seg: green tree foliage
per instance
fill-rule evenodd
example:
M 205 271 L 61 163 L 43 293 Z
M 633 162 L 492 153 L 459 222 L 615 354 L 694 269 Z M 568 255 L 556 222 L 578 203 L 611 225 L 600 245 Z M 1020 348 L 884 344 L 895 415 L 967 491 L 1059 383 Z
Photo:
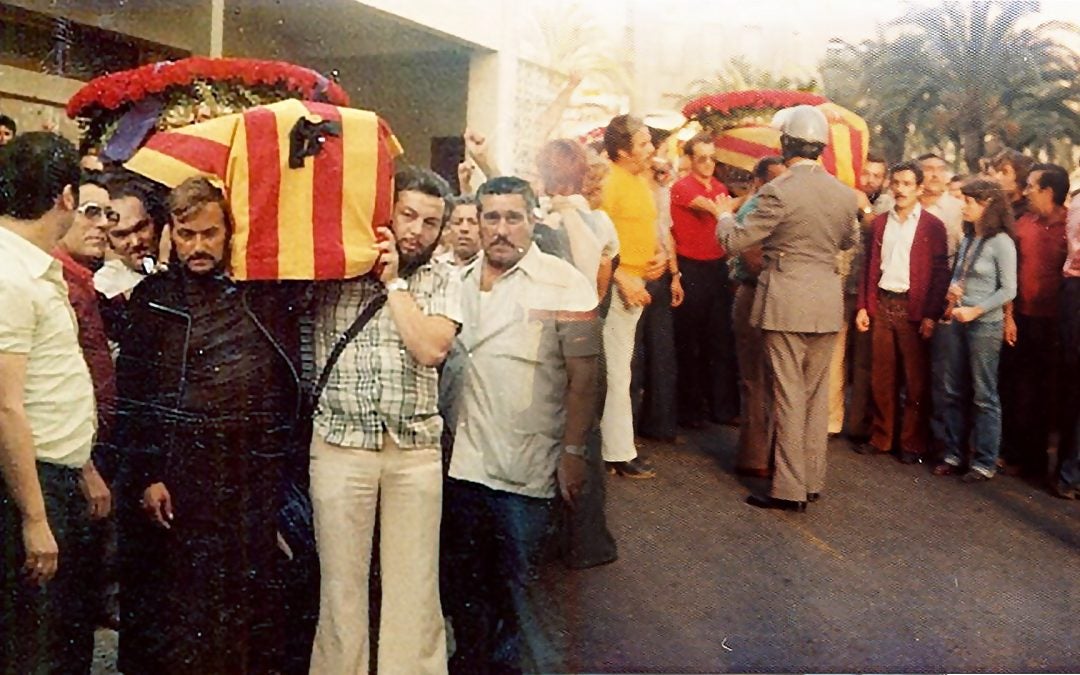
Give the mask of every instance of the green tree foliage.
M 891 160 L 922 151 L 953 149 L 971 172 L 978 171 L 979 160 L 992 147 L 1007 146 L 1044 154 L 1067 165 L 1072 159 L 1061 155 L 1062 141 L 1080 142 L 1080 88 L 1077 84 L 1080 56 L 1060 41 L 1061 33 L 1080 35 L 1078 27 L 1053 21 L 1027 27 L 1038 14 L 1038 1 L 978 0 L 974 2 L 949 1 L 930 7 L 916 7 L 880 29 L 875 38 L 856 45 L 837 42 L 821 66 L 826 96 L 866 117 L 882 150 Z
M 756 68 L 745 57 L 734 57 L 712 77 L 696 79 L 689 83 L 683 104 L 687 103 L 702 95 L 733 91 L 764 89 L 794 90 L 819 93 L 818 82 L 811 78 L 806 79 L 778 76 L 770 72 Z

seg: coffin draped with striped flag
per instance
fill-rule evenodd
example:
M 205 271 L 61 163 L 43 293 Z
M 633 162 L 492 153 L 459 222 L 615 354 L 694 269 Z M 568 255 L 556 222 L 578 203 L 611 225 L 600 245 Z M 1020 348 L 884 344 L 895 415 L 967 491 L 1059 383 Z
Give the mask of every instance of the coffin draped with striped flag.
M 820 160 L 826 169 L 842 182 L 852 187 L 857 187 L 869 145 L 869 131 L 866 122 L 856 114 L 830 101 L 816 106 L 824 113 L 829 122 L 830 139 L 822 154 Z M 715 138 L 717 160 L 747 171 L 752 171 L 757 160 L 770 155 L 780 155 L 780 130 L 764 125 L 748 125 L 723 130 Z
M 291 99 L 181 128 L 157 133 L 125 164 L 128 169 L 173 188 L 192 176 L 204 176 L 224 190 L 233 220 L 229 275 L 236 280 L 320 280 L 354 278 L 370 271 L 377 258 L 375 227 L 391 221 L 394 158 L 403 152 L 387 124 L 374 113 L 314 102 Z M 290 136 L 299 119 L 340 124 L 340 135 L 322 134 L 321 148 L 298 168 L 289 167 Z

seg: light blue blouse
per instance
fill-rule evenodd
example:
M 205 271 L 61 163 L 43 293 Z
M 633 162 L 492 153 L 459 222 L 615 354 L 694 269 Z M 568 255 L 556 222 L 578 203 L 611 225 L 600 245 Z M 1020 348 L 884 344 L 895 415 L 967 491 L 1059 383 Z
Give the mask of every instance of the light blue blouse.
M 1017 255 L 1014 241 L 1005 233 L 998 233 L 980 245 L 981 237 L 964 237 L 959 248 L 952 283 L 957 283 L 964 268 L 969 267 L 964 285 L 964 293 L 960 306 L 979 306 L 984 311 L 978 320 L 989 322 L 1003 320 L 1003 306 L 1015 297 L 1017 290 Z M 978 255 L 969 265 L 967 259 L 968 255 Z

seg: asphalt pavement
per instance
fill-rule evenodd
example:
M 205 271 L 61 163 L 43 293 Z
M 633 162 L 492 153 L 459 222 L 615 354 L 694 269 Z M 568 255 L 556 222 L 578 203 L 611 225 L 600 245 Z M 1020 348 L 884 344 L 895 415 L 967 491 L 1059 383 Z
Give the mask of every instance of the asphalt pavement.
M 608 521 L 620 547 L 619 561 L 583 572 L 549 568 L 547 578 L 570 618 L 572 663 L 582 672 L 718 673 L 723 672 L 1080 672 L 1080 502 L 1054 498 L 1039 485 L 1003 475 L 985 483 L 963 484 L 956 477 L 933 477 L 927 465 L 904 466 L 890 456 L 867 457 L 855 454 L 843 438 L 830 441 L 826 490 L 803 514 L 756 509 L 742 501 L 751 490 L 766 490 L 768 481 L 736 477 L 732 471 L 737 428 L 713 426 L 670 443 L 645 442 L 640 448 L 658 469 L 652 480 L 608 479 Z
M 608 520 L 619 546 L 620 560 L 592 570 L 569 571 L 557 563 L 546 568 L 544 581 L 567 616 L 571 663 L 577 672 L 629 673 L 1020 672 L 1080 672 L 1080 502 L 1056 499 L 1035 483 L 1005 476 L 971 486 L 954 477 L 933 477 L 926 465 L 904 466 L 889 456 L 857 456 L 842 438 L 830 442 L 827 485 L 821 499 L 804 514 L 759 510 L 742 502 L 749 491 L 767 488 L 766 481 L 736 477 L 732 472 L 737 429 L 712 425 L 670 443 L 644 442 L 641 449 L 657 468 L 658 476 L 650 481 L 608 477 Z M 115 633 L 99 630 L 96 673 L 111 673 Z

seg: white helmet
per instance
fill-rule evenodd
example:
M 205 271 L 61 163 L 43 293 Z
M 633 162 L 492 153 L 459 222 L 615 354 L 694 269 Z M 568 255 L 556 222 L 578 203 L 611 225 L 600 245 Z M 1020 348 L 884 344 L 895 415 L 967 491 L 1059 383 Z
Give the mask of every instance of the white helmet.
M 787 136 L 809 142 L 827 144 L 829 139 L 829 124 L 824 114 L 818 108 L 808 105 L 800 105 L 790 108 L 782 109 L 775 114 L 772 121 L 772 127 L 780 129 L 781 133 Z

